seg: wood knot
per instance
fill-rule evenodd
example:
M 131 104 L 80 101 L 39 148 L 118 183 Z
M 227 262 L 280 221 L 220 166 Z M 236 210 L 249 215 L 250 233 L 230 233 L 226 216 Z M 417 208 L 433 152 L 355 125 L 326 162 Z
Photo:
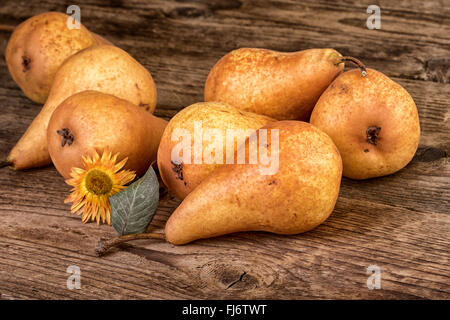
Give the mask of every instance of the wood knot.
M 172 18 L 194 18 L 198 17 L 203 16 L 206 14 L 204 10 L 198 8 L 190 7 L 182 7 L 172 10 L 168 15 Z
M 201 283 L 209 288 L 216 288 L 224 292 L 241 291 L 251 295 L 252 291 L 258 288 L 270 288 L 278 279 L 278 273 L 269 265 L 263 260 L 257 259 L 246 260 L 244 256 L 240 256 L 233 258 L 223 258 L 223 260 L 214 260 L 200 266 L 199 274 Z
M 224 290 L 247 290 L 256 288 L 258 285 L 258 280 L 253 276 L 246 271 L 236 266 L 228 265 L 221 263 L 216 263 L 212 262 L 202 266 L 201 277 L 201 281 L 217 287 Z
M 427 147 L 419 150 L 414 157 L 414 161 L 421 162 L 430 162 L 440 160 L 440 159 L 448 157 L 448 155 L 446 151 L 432 147 Z
M 425 80 L 427 80 L 442 83 L 450 83 L 450 58 L 437 58 L 426 61 L 424 65 L 425 73 Z

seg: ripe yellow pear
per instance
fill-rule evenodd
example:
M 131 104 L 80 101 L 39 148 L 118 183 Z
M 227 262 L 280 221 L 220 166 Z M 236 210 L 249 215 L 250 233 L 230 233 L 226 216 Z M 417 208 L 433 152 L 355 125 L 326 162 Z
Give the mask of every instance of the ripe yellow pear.
M 173 213 L 167 222 L 165 229 L 166 240 L 176 245 L 185 244 L 198 239 L 207 238 L 242 231 L 266 231 L 281 234 L 296 234 L 313 229 L 327 219 L 333 210 L 339 192 L 342 170 L 342 164 L 339 152 L 329 136 L 310 124 L 298 121 L 281 121 L 268 124 L 259 130 L 260 159 L 257 164 L 236 164 L 224 165 L 215 171 L 190 193 Z M 265 172 L 261 170 L 269 166 L 261 159 L 261 150 L 265 149 L 278 160 L 278 170 Z M 261 133 L 263 129 L 267 129 L 267 140 L 262 138 Z M 240 146 L 250 148 L 249 142 Z
M 53 112 L 62 101 L 76 93 L 87 90 L 94 90 L 111 94 L 135 104 L 152 113 L 156 104 L 156 88 L 151 75 L 144 67 L 124 51 L 117 47 L 109 45 L 99 45 L 83 49 L 66 60 L 56 73 L 53 85 L 48 98 L 41 111 L 31 124 L 25 133 L 7 157 L 7 161 L 15 169 L 24 169 L 46 165 L 52 163 L 47 148 L 46 134 L 48 122 Z
M 193 190 L 209 175 L 215 170 L 226 163 L 227 149 L 226 151 L 227 133 L 232 134 L 234 129 L 237 136 L 245 141 L 245 137 L 248 132 L 255 131 L 261 127 L 276 120 L 268 117 L 248 112 L 243 112 L 226 104 L 215 102 L 202 102 L 188 106 L 175 115 L 170 121 L 162 137 L 158 152 L 158 165 L 162 180 L 165 184 L 178 198 L 183 199 Z M 188 147 L 190 148 L 191 156 L 188 163 L 174 160 L 172 153 L 181 142 L 182 136 L 177 135 L 177 130 L 182 130 L 189 135 Z M 194 139 L 202 139 L 199 154 L 199 161 L 195 162 Z M 231 134 L 228 139 L 233 143 L 228 154 L 234 157 L 238 142 Z M 216 131 L 215 135 L 207 135 Z M 216 148 L 215 142 L 220 143 Z M 183 152 L 189 151 L 183 149 Z
M 265 115 L 280 120 L 294 119 L 307 121 L 315 104 L 322 93 L 334 79 L 338 75 L 343 71 L 344 65 L 341 60 L 342 56 L 335 49 L 311 49 L 295 52 L 286 53 L 263 49 L 249 48 L 242 48 L 231 52 L 220 59 L 210 72 L 205 85 L 204 96 L 206 101 L 217 101 L 226 103 L 242 110 Z
M 85 48 L 107 41 L 97 35 L 91 34 L 81 23 L 79 29 L 69 29 L 67 25 L 67 21 L 70 17 L 65 14 L 57 12 L 45 12 L 28 19 L 17 26 L 11 36 L 6 48 L 5 57 L 8 68 L 12 77 L 27 97 L 36 102 L 43 104 L 46 100 L 50 91 L 53 80 L 58 69 L 65 60 L 75 53 Z
M 401 86 L 385 75 L 375 70 L 364 68 L 364 74 L 357 69 L 346 72 L 339 76 L 323 94 L 317 103 L 311 116 L 310 122 L 325 132 L 333 139 L 341 154 L 343 161 L 343 176 L 355 179 L 366 179 L 391 174 L 405 167 L 412 159 L 417 149 L 420 138 L 420 126 L 417 108 L 410 94 Z
M 118 161 L 128 156 L 128 160 L 124 168 L 133 170 L 139 176 L 145 173 L 151 163 L 155 161 L 160 140 L 167 123 L 164 119 L 158 118 L 126 100 L 111 95 L 93 91 L 84 91 L 71 96 L 62 102 L 54 112 L 49 123 L 47 133 L 48 146 L 52 161 L 60 174 L 66 179 L 70 177 L 72 167 L 82 168 L 82 156 L 93 156 L 95 150 L 100 154 L 108 148 L 113 154 L 120 153 Z
M 113 43 L 105 38 L 95 33 L 91 32 L 92 36 L 96 39 L 97 43 L 97 44 L 102 45 L 100 44 L 113 45 Z

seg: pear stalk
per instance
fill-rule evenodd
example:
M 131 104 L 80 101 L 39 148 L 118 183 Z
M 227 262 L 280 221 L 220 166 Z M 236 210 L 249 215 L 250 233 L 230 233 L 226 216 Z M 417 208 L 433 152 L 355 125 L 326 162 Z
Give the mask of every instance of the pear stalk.
M 359 59 L 349 56 L 343 56 L 339 62 L 337 64 L 348 62 L 351 62 L 358 66 L 360 68 L 362 76 L 364 77 L 367 75 L 367 71 L 365 66 Z
M 124 243 L 135 240 L 150 239 L 154 239 L 165 240 L 165 235 L 162 233 L 142 233 L 140 234 L 136 234 L 126 235 L 106 240 L 100 240 L 96 247 L 95 252 L 99 257 L 102 256 L 110 249 Z
M 5 161 L 1 161 L 0 164 L 0 168 L 6 167 L 8 166 L 12 166 L 13 164 L 13 162 L 6 160 Z

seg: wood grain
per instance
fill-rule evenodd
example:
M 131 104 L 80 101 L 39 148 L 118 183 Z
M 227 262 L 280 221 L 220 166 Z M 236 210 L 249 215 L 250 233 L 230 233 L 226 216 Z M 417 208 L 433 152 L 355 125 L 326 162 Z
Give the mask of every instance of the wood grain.
M 382 16 L 382 30 L 369 30 L 365 27 L 366 9 L 373 1 L 238 1 L 168 1 L 162 0 L 108 1 L 79 1 L 83 24 L 127 51 L 151 71 L 158 88 L 157 115 L 169 118 L 185 106 L 202 100 L 204 82 L 210 69 L 221 56 L 238 47 L 263 47 L 287 52 L 316 47 L 333 47 L 344 54 L 358 57 L 368 65 L 392 77 L 411 93 L 419 109 L 422 131 L 420 147 L 414 159 L 406 168 L 391 176 L 365 181 L 343 180 L 340 196 L 332 216 L 315 230 L 298 236 L 280 236 L 267 233 L 240 233 L 178 247 L 159 241 L 144 240 L 125 245 L 102 258 L 95 257 L 94 250 L 97 240 L 116 235 L 110 227 L 91 224 L 83 225 L 63 202 L 69 188 L 52 167 L 20 172 L 0 169 L 0 299 L 144 299 L 198 298 L 203 299 L 314 299 L 318 298 L 383 299 L 450 299 L 450 217 L 450 168 L 449 164 L 450 100 L 450 6 L 448 1 L 378 1 Z M 27 99 L 11 79 L 2 56 L 0 68 L 0 159 L 4 158 L 41 108 Z M 7 0 L 0 6 L 0 50 L 3 55 L 10 33 L 18 23 L 40 12 L 54 10 L 65 12 L 68 2 L 59 0 L 22 4 Z M 169 194 L 162 202 L 150 229 L 160 231 L 179 201 Z M 80 266 L 82 274 L 82 290 L 68 290 L 66 268 L 71 265 Z M 368 265 L 381 267 L 381 290 L 369 290 L 366 286 Z

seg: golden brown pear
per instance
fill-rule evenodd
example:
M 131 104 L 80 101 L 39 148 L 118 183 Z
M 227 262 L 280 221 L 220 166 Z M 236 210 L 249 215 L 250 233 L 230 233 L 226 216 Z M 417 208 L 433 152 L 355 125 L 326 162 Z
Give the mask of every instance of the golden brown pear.
M 311 116 L 310 122 L 325 132 L 333 139 L 341 154 L 343 161 L 343 176 L 355 179 L 366 179 L 391 174 L 405 167 L 412 159 L 417 149 L 420 138 L 420 126 L 417 108 L 412 98 L 404 88 L 385 75 L 373 69 L 367 69 L 367 75 L 363 76 L 359 69 L 354 69 L 339 76 L 323 94 L 317 103 Z
M 36 102 L 43 104 L 46 100 L 50 91 L 51 86 L 57 70 L 66 59 L 75 53 L 85 48 L 99 43 L 93 35 L 82 25 L 77 29 L 69 29 L 67 26 L 67 21 L 70 17 L 65 14 L 57 12 L 46 12 L 27 19 L 15 28 L 7 45 L 5 55 L 6 62 L 9 70 L 12 77 L 27 97 Z
M 114 153 L 120 153 L 118 160 L 129 157 L 124 168 L 134 170 L 138 176 L 144 174 L 153 161 L 155 161 L 160 140 L 167 122 L 163 119 L 156 117 L 128 101 L 106 94 L 95 91 L 84 91 L 67 98 L 54 112 L 49 123 L 47 133 L 48 146 L 52 161 L 60 174 L 65 178 L 69 178 L 72 167 L 82 168 L 82 156 L 88 155 L 93 156 L 95 150 L 101 154 L 105 150 L 109 150 Z
M 344 67 L 343 63 L 339 63 L 342 57 L 335 49 L 311 49 L 288 53 L 263 49 L 247 48 L 242 48 L 229 53 L 219 60 L 210 72 L 205 85 L 204 96 L 206 101 L 217 101 L 227 103 L 242 110 L 265 115 L 279 120 L 294 119 L 307 121 L 315 104 L 322 93 L 337 75 L 341 73 Z
M 248 112 L 244 112 L 223 103 L 211 102 L 200 102 L 184 108 L 171 119 L 162 137 L 158 152 L 158 165 L 162 180 L 165 184 L 178 198 L 183 199 L 210 174 L 219 167 L 226 163 L 226 150 L 227 132 L 232 133 L 228 129 L 243 130 L 242 134 L 236 131 L 238 137 L 244 142 L 249 133 L 275 120 L 268 117 Z M 180 145 L 182 137 L 176 136 L 176 130 L 183 130 L 190 135 L 191 139 L 189 145 L 191 152 L 190 164 L 176 161 L 172 158 L 172 152 L 176 145 Z M 204 137 L 201 144 L 200 163 L 194 163 L 194 149 L 195 129 L 196 125 L 199 136 Z M 229 137 L 233 147 L 229 149 L 229 154 L 234 157 L 238 140 L 230 135 Z M 217 131 L 220 137 L 207 135 L 213 130 Z M 220 142 L 219 138 L 223 143 L 215 149 L 215 142 Z
M 76 93 L 87 90 L 94 90 L 110 94 L 129 101 L 152 113 L 156 104 L 156 88 L 151 75 L 147 70 L 127 53 L 119 48 L 111 45 L 99 45 L 84 49 L 73 55 L 65 61 L 56 74 L 50 94 L 41 111 L 31 124 L 25 133 L 10 153 L 7 159 L 14 169 L 24 169 L 46 165 L 51 163 L 47 147 L 46 135 L 48 122 L 53 112 L 63 100 Z
M 95 33 L 91 32 L 92 36 L 94 37 L 97 42 L 97 44 L 102 45 L 102 44 L 109 45 L 113 45 L 113 43 L 105 38 Z
M 210 175 L 188 195 L 167 221 L 165 229 L 166 240 L 176 245 L 185 244 L 198 239 L 207 238 L 242 231 L 266 231 L 281 234 L 296 234 L 313 229 L 326 220 L 333 210 L 339 192 L 342 170 L 341 158 L 335 145 L 325 133 L 308 123 L 297 121 L 281 121 L 268 124 L 259 130 L 261 140 L 261 130 L 268 129 L 268 139 L 262 139 L 263 145 L 266 141 L 270 157 L 278 154 L 278 170 L 266 171 L 261 170 L 272 166 L 261 161 L 261 156 L 258 164 L 233 164 L 222 166 Z M 276 131 L 279 138 L 278 149 L 276 146 Z M 249 148 L 248 143 L 240 146 Z

